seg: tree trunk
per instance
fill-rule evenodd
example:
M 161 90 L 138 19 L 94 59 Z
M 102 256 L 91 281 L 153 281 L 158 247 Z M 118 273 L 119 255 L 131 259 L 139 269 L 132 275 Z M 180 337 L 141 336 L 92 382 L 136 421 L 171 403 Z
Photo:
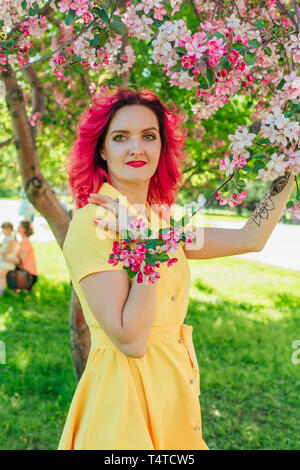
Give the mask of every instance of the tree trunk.
M 85 321 L 84 317 L 78 297 L 75 291 L 72 287 L 70 306 L 70 313 L 69 317 L 70 323 L 70 334 L 71 346 L 74 369 L 75 376 L 78 382 L 84 370 L 88 356 L 90 348 L 90 334 L 89 329 Z
M 13 141 L 16 147 L 20 170 L 25 192 L 28 199 L 47 221 L 61 249 L 65 239 L 71 218 L 53 192 L 51 188 L 41 173 L 36 145 L 36 128 L 31 126 L 26 110 L 23 93 L 9 64 L 1 73 L 1 78 L 5 84 L 5 91 L 6 101 L 11 117 L 14 136 Z M 73 287 L 72 288 L 69 314 L 71 331 L 71 346 L 76 379 L 79 380 L 84 369 L 90 346 L 89 330 L 86 324 L 79 301 Z M 32 87 L 32 114 L 38 111 L 43 113 L 44 107 L 44 97 L 42 86 L 34 69 L 31 65 L 23 71 Z

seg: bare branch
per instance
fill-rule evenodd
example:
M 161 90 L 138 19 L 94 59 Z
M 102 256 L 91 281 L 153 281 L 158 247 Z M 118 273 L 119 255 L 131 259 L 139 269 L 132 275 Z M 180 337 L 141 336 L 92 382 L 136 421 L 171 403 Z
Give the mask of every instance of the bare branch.
M 190 3 L 194 10 L 198 20 L 199 20 L 200 23 L 201 21 L 201 19 L 198 11 L 193 0 L 190 0 Z
M 276 3 L 279 9 L 288 16 L 288 17 L 292 22 L 297 29 L 298 31 L 298 25 L 294 18 L 291 15 L 284 5 L 282 4 L 280 0 L 276 0 Z
M 0 142 L 0 148 L 4 147 L 8 145 L 13 142 L 13 137 L 11 137 L 6 140 L 7 141 Z
M 298 28 L 297 28 L 299 32 L 300 19 L 300 15 L 298 2 L 297 0 L 293 0 L 295 11 L 295 12 L 297 19 L 298 24 Z

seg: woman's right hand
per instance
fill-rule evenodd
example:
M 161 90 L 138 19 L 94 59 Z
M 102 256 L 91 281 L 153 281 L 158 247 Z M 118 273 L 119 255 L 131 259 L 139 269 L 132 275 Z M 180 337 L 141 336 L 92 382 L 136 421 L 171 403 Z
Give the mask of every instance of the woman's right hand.
M 106 196 L 99 194 L 91 194 L 88 202 L 109 210 L 115 215 L 116 219 L 112 221 L 105 218 L 95 217 L 94 222 L 101 227 L 112 232 L 115 238 L 117 232 L 122 234 L 122 230 L 129 230 L 134 233 L 136 240 L 144 240 L 146 231 L 149 226 L 145 217 L 140 222 L 140 224 L 136 223 L 136 228 L 135 225 L 136 219 L 142 218 L 140 214 L 135 214 L 119 202 L 115 203 L 113 199 L 108 196 Z

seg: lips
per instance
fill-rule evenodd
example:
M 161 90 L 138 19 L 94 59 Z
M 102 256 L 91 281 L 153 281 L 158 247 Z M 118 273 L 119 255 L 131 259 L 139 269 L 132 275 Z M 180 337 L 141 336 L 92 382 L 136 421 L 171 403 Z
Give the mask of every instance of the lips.
M 146 162 L 142 161 L 129 161 L 131 162 L 127 162 L 126 164 L 131 166 L 134 167 L 140 167 L 146 165 Z

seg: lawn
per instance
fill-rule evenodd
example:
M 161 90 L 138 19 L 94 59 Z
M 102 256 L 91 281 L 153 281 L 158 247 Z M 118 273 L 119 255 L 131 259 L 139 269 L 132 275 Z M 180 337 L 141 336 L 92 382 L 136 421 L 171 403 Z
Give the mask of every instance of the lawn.
M 194 326 L 193 335 L 200 371 L 201 404 L 203 427 L 203 436 L 210 449 L 300 449 L 299 438 L 300 406 L 300 366 L 292 363 L 292 342 L 300 338 L 300 272 L 285 270 L 238 258 L 228 257 L 215 259 L 190 262 L 193 283 L 189 308 L 185 322 Z M 8 291 L 0 301 L 0 339 L 6 343 L 6 364 L 0 364 L 0 420 L 1 424 L 0 449 L 56 449 L 76 385 L 74 377 L 69 341 L 69 324 L 68 315 L 71 287 L 62 254 L 56 243 L 35 242 L 34 247 L 37 256 L 39 279 L 32 292 L 16 297 Z

